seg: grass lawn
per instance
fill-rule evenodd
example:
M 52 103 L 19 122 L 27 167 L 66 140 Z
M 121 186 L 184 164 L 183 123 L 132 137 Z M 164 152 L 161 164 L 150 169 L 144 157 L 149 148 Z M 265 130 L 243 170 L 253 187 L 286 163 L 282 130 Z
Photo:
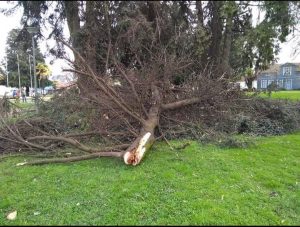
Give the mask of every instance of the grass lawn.
M 272 92 L 270 98 L 275 99 L 287 99 L 291 100 L 300 101 L 300 90 L 294 90 L 292 91 L 282 91 Z M 262 97 L 269 98 L 268 94 L 266 93 L 260 93 L 261 98 Z
M 280 137 L 258 138 L 255 146 L 245 149 L 237 149 L 221 148 L 211 145 L 200 145 L 194 142 L 182 151 L 173 151 L 164 143 L 156 144 L 138 167 L 127 166 L 120 160 L 112 158 L 104 158 L 65 164 L 55 164 L 40 166 L 15 166 L 16 163 L 24 161 L 24 157 L 11 157 L 0 160 L 0 225 L 215 225 L 300 225 L 300 133 Z M 5 218 L 7 214 L 15 210 L 18 212 L 16 219 L 12 221 Z M 178 145 L 180 141 L 174 141 L 172 145 Z

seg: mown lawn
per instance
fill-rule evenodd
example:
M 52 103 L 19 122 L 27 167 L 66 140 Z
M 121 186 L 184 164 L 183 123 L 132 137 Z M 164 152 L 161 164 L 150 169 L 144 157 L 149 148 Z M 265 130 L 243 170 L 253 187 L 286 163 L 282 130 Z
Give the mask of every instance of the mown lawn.
M 221 148 L 211 145 L 201 145 L 195 142 L 181 151 L 173 151 L 164 143 L 156 144 L 153 149 L 138 167 L 125 166 L 122 161 L 112 158 L 98 159 L 66 164 L 55 164 L 40 166 L 14 166 L 18 163 L 25 160 L 20 157 L 3 158 L 0 162 L 0 225 L 300 225 L 300 133 L 290 135 L 256 139 L 256 145 L 246 149 L 237 149 Z M 6 215 L 14 210 L 18 212 L 16 220 L 11 221 L 6 219 Z M 177 141 L 172 145 L 177 145 L 181 143 Z
M 267 93 L 260 93 L 261 98 L 262 97 L 276 99 L 287 99 L 291 100 L 300 101 L 300 90 L 295 90 L 291 91 L 283 91 L 271 92 L 270 98 Z

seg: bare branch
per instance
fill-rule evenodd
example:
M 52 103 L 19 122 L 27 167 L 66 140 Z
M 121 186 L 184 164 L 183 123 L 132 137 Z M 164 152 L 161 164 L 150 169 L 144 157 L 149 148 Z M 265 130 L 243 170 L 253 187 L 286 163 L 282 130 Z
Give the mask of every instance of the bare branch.
M 139 97 L 139 96 L 136 91 L 135 87 L 131 80 L 129 79 L 127 75 L 118 64 L 115 58 L 113 58 L 115 66 L 116 66 L 119 71 L 125 78 L 129 84 L 131 88 L 131 90 L 132 90 L 135 97 L 139 103 L 145 115 L 147 116 L 147 112 Z
M 64 158 L 46 159 L 33 161 L 25 163 L 23 164 L 28 165 L 38 165 L 54 163 L 63 163 L 79 161 L 91 159 L 102 157 L 118 157 L 118 158 L 122 157 L 122 156 L 121 152 L 97 152 L 99 153 L 95 153 L 81 156 L 72 157 L 68 158 Z
M 104 150 L 121 149 L 126 148 L 130 145 L 128 144 L 116 145 L 116 146 L 104 148 L 102 149 L 97 149 L 89 147 L 86 146 L 73 139 L 60 136 L 37 136 L 33 137 L 27 138 L 28 141 L 33 140 L 39 140 L 43 139 L 48 140 L 52 140 L 65 142 L 79 149 L 89 153 L 96 153 Z
M 120 97 L 116 98 L 113 94 L 117 94 L 115 90 L 106 84 L 104 80 L 101 78 L 96 76 L 91 68 L 86 62 L 84 58 L 80 55 L 80 53 L 63 40 L 59 39 L 58 40 L 71 49 L 79 58 L 82 62 L 84 62 L 88 69 L 92 77 L 101 90 L 107 95 L 122 109 L 128 114 L 137 120 L 142 123 L 146 122 L 145 121 L 144 119 L 138 116 L 131 110 L 126 106 Z
M 189 98 L 191 99 L 187 99 L 171 103 L 165 104 L 162 105 L 162 110 L 172 110 L 183 107 L 189 105 L 191 105 L 197 103 L 202 100 L 199 98 Z

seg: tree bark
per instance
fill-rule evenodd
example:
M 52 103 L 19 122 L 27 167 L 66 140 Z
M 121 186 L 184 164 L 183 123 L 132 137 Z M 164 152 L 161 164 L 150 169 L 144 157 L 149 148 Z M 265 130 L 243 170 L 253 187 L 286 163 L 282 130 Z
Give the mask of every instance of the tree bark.
M 64 1 L 65 5 L 65 9 L 68 27 L 69 29 L 72 42 L 72 46 L 76 49 L 78 49 L 79 45 L 78 38 L 77 38 L 80 28 L 79 8 L 78 2 L 76 1 Z
M 233 1 L 227 3 L 229 7 L 227 14 L 226 20 L 226 24 L 224 36 L 223 55 L 221 67 L 222 67 L 222 73 L 225 73 L 226 76 L 228 76 L 232 73 L 232 69 L 229 62 L 230 56 L 231 47 L 232 39 L 233 19 L 233 17 L 236 11 L 235 6 L 236 8 L 235 2 Z
M 134 166 L 140 163 L 146 152 L 150 149 L 153 144 L 155 140 L 154 131 L 157 126 L 158 126 L 159 122 L 159 117 L 161 106 L 161 95 L 157 86 L 153 85 L 152 86 L 152 98 L 153 102 L 148 114 L 148 118 L 144 123 L 139 136 L 124 153 L 123 155 L 124 161 L 126 164 L 134 165 Z
M 223 3 L 222 1 L 209 1 L 209 3 L 208 4 L 211 10 L 212 15 L 211 23 L 210 21 L 211 32 L 212 38 L 211 36 L 211 41 L 208 53 L 211 63 L 218 67 L 221 53 L 221 49 L 222 31 L 222 21 L 220 15 L 220 10 Z
M 119 157 L 121 156 L 121 152 L 97 152 L 99 153 L 94 153 L 80 156 L 65 158 L 58 158 L 50 159 L 36 160 L 36 161 L 20 163 L 16 164 L 17 166 L 28 165 L 40 165 L 54 163 L 63 163 L 79 161 L 97 158 L 102 157 Z
M 200 100 L 200 98 L 192 98 L 188 99 L 182 100 L 176 102 L 165 104 L 162 105 L 162 110 L 172 110 L 188 105 L 194 104 L 199 102 Z
M 92 56 L 92 52 L 88 57 L 84 52 L 87 50 L 87 45 L 90 45 L 89 41 L 88 44 L 83 42 L 80 38 L 80 33 L 81 29 L 80 25 L 79 6 L 79 2 L 77 1 L 64 1 L 66 15 L 68 27 L 70 32 L 72 47 L 76 50 L 83 56 L 87 57 L 88 60 L 91 60 Z M 87 93 L 86 86 L 88 84 L 92 82 L 87 78 L 80 76 L 78 76 L 75 72 L 75 75 L 77 75 L 77 84 L 83 96 Z M 76 55 L 74 53 L 74 56 L 75 68 L 78 67 L 78 60 Z M 87 3 L 87 10 L 91 9 L 90 3 Z M 87 19 L 89 20 L 92 18 L 90 17 Z
M 245 82 L 248 88 L 248 89 L 252 90 L 253 82 L 255 79 L 255 77 L 247 77 L 246 79 L 245 77 Z
M 202 5 L 202 1 L 196 1 L 197 16 L 198 18 L 198 26 L 204 27 L 202 26 L 204 26 L 203 23 L 203 12 Z
M 93 30 L 97 28 L 94 25 L 95 20 L 95 15 L 94 11 L 96 2 L 94 1 L 87 1 L 86 4 L 86 22 L 85 26 L 87 31 L 87 38 L 85 44 L 87 49 L 86 50 L 86 58 L 87 60 L 94 72 L 97 72 L 96 61 L 96 51 L 97 49 L 94 35 L 93 34 Z

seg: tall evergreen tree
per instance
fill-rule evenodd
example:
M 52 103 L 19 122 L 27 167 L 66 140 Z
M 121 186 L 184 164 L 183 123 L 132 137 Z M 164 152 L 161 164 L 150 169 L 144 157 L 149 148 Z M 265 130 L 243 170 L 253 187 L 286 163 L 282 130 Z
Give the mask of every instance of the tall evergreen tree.
M 20 78 L 21 86 L 26 86 L 24 85 L 30 86 L 31 84 L 29 59 L 30 57 L 32 81 L 33 79 L 33 66 L 31 38 L 29 34 L 21 31 L 20 29 L 14 29 L 9 32 L 7 40 L 6 54 L 7 60 L 7 69 L 9 73 L 9 85 L 13 87 L 19 87 L 19 80 L 18 65 L 19 63 Z M 36 40 L 36 45 L 36 55 L 35 55 L 37 63 L 45 63 L 44 58 L 39 49 Z

